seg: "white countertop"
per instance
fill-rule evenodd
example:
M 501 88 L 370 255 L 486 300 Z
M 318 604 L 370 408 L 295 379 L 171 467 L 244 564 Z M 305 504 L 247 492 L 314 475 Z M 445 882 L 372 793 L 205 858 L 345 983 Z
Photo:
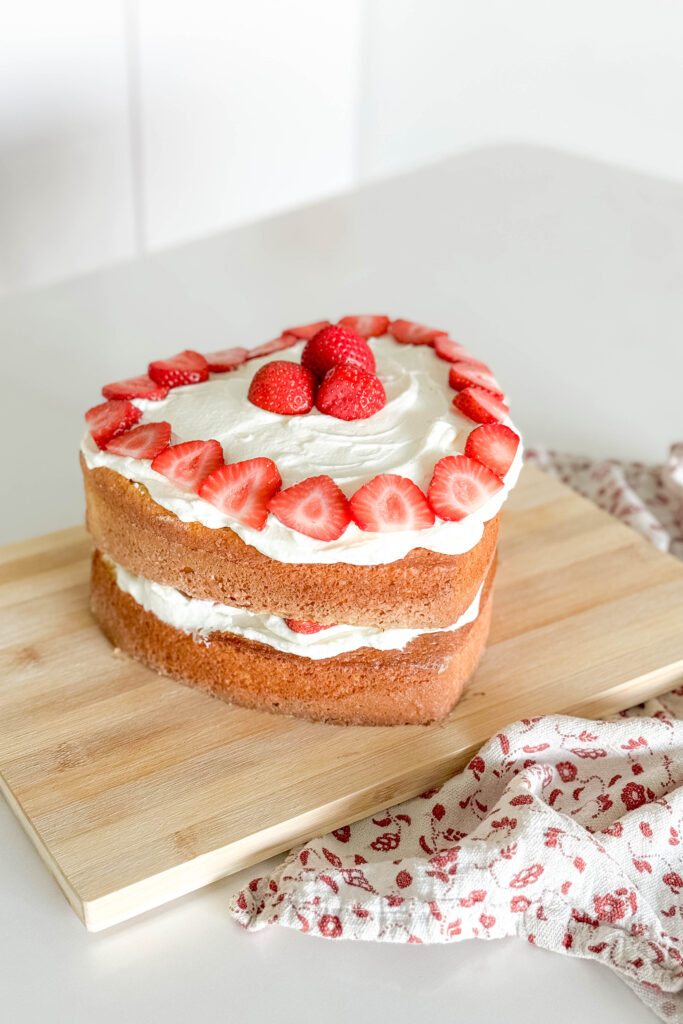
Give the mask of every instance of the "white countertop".
M 661 461 L 670 442 L 683 437 L 679 384 L 683 377 L 683 188 L 565 155 L 527 147 L 499 147 L 472 153 L 342 198 L 38 292 L 20 293 L 0 302 L 0 342 L 6 388 L 0 418 L 3 453 L 1 542 L 73 524 L 83 515 L 77 456 L 83 410 L 97 401 L 101 383 L 142 372 L 149 358 L 189 347 L 205 350 L 263 341 L 293 323 L 357 312 L 388 312 L 444 327 L 490 363 L 512 397 L 514 413 L 528 440 L 574 451 Z M 3 1015 L 15 1022 L 166 1021 L 299 1021 L 319 1012 L 331 1024 L 354 1017 L 373 1021 L 389 1014 L 396 1024 L 426 1018 L 494 1020 L 504 1011 L 507 1024 L 552 1017 L 555 1022 L 655 1020 L 624 984 L 596 964 L 543 952 L 519 941 L 467 942 L 442 947 L 400 947 L 330 942 L 275 928 L 250 937 L 227 917 L 228 894 L 260 869 L 254 869 L 97 936 L 85 932 L 5 804 L 0 802 L 0 980 Z

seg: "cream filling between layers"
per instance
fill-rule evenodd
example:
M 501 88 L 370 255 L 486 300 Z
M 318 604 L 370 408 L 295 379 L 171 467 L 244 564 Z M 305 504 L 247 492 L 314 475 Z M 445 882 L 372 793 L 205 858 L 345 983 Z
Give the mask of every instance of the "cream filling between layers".
M 379 650 L 403 650 L 412 639 L 424 633 L 454 631 L 474 621 L 478 615 L 483 584 L 471 605 L 456 623 L 444 629 L 424 630 L 365 627 L 338 624 L 314 634 L 299 634 L 289 629 L 282 618 L 265 613 L 260 614 L 208 600 L 187 597 L 175 589 L 132 574 L 107 557 L 103 556 L 115 572 L 117 585 L 147 611 L 168 625 L 199 638 L 206 639 L 212 632 L 224 632 L 234 634 L 263 643 L 282 652 L 318 660 L 367 647 Z
M 369 340 L 387 396 L 387 406 L 367 420 L 344 421 L 322 414 L 316 409 L 303 416 L 281 416 L 253 406 L 246 396 L 256 369 L 272 359 L 299 361 L 304 342 L 265 358 L 251 360 L 232 372 L 212 375 L 208 382 L 173 389 L 164 401 L 134 400 L 143 413 L 140 424 L 167 419 L 172 426 L 172 443 L 213 438 L 221 443 L 227 463 L 266 455 L 277 464 L 285 488 L 309 476 L 324 474 L 331 476 L 348 497 L 379 473 L 395 473 L 410 478 L 426 492 L 437 460 L 463 451 L 468 435 L 477 425 L 457 412 L 452 405 L 454 393 L 448 384 L 449 363 L 439 358 L 430 346 L 401 345 L 387 336 Z M 270 514 L 263 531 L 257 531 L 228 516 L 197 495 L 181 489 L 151 468 L 151 461 L 121 456 L 99 450 L 88 432 L 80 447 L 89 468 L 106 467 L 145 487 L 153 500 L 185 522 L 198 522 L 209 528 L 229 527 L 245 541 L 270 558 L 285 563 L 346 563 L 358 565 L 387 564 L 402 558 L 417 547 L 456 556 L 472 549 L 481 539 L 485 523 L 498 513 L 519 475 L 522 465 L 522 443 L 500 491 L 461 522 L 438 521 L 426 530 L 376 533 L 364 531 L 352 522 L 338 541 L 316 541 L 285 526 Z

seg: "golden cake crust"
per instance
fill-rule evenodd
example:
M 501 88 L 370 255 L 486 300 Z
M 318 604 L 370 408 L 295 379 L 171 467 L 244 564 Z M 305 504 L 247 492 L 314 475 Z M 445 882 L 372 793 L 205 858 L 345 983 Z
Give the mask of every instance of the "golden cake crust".
M 275 650 L 269 646 L 227 633 L 212 633 L 205 642 L 160 621 L 118 587 L 113 570 L 96 550 L 93 557 L 91 584 L 92 609 L 105 635 L 114 645 L 159 672 L 235 704 L 338 724 L 375 725 L 426 724 L 447 714 L 459 698 L 482 654 L 489 629 L 495 564 L 489 568 L 477 620 L 455 631 L 419 635 L 401 651 L 379 651 L 367 647 L 326 659 L 315 660 Z
M 495 557 L 500 515 L 485 524 L 483 536 L 476 546 L 462 555 L 449 555 L 415 548 L 404 558 L 384 565 L 362 566 L 345 564 L 295 564 L 276 562 L 246 543 L 228 528 L 212 529 L 196 522 L 186 524 L 154 501 L 144 487 L 107 468 L 88 469 L 81 454 L 87 506 L 87 526 L 97 547 L 130 572 L 176 589 L 188 595 L 289 618 L 329 623 L 424 629 L 445 628 L 456 622 L 471 604 Z

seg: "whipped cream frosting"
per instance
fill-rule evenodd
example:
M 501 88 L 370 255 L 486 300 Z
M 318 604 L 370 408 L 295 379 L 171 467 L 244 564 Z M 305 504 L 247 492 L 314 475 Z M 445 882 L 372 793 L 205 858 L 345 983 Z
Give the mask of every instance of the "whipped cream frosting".
M 367 420 L 343 421 L 314 410 L 303 416 L 284 416 L 264 410 L 248 402 L 247 393 L 256 369 L 273 359 L 299 361 L 304 342 L 271 356 L 251 360 L 230 373 L 212 374 L 208 382 L 174 388 L 164 401 L 133 400 L 142 411 L 141 424 L 167 419 L 172 427 L 172 444 L 214 438 L 221 443 L 227 463 L 266 455 L 276 463 L 285 488 L 309 476 L 328 474 L 348 497 L 379 473 L 393 473 L 408 477 L 426 492 L 436 462 L 444 456 L 462 453 L 467 437 L 476 425 L 452 407 L 454 393 L 448 384 L 449 363 L 439 358 L 430 346 L 402 345 L 386 336 L 369 340 L 387 397 L 387 406 Z M 519 475 L 522 464 L 522 443 L 504 480 L 504 487 L 478 510 L 459 522 L 438 521 L 427 530 L 374 533 L 362 530 L 353 522 L 336 542 L 317 541 L 291 529 L 270 515 L 262 532 L 229 517 L 197 495 L 181 489 L 151 468 L 151 461 L 116 455 L 99 449 L 87 432 L 80 447 L 89 468 L 106 467 L 145 487 L 153 500 L 185 522 L 199 522 L 210 528 L 229 527 L 245 541 L 270 558 L 287 563 L 346 563 L 360 565 L 386 564 L 402 558 L 417 547 L 456 556 L 472 549 L 481 538 L 485 523 L 498 513 Z
M 289 629 L 282 618 L 265 613 L 261 614 L 207 600 L 187 597 L 177 590 L 132 574 L 106 557 L 107 563 L 114 569 L 118 586 L 145 609 L 167 624 L 204 640 L 213 632 L 227 632 L 266 644 L 282 652 L 318 660 L 367 647 L 383 650 L 403 650 L 410 641 L 422 633 L 454 631 L 475 620 L 479 613 L 481 587 L 469 608 L 452 626 L 437 630 L 364 627 L 338 624 L 314 634 L 299 634 Z

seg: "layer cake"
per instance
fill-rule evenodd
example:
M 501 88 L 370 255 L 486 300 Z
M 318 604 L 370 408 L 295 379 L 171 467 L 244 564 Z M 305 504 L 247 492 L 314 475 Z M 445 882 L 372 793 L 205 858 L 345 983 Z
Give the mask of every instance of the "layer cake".
M 383 725 L 430 722 L 448 713 L 472 674 L 484 648 L 490 621 L 500 510 L 521 469 L 522 447 L 502 391 L 488 367 L 442 331 L 380 316 L 361 316 L 289 329 L 257 349 L 234 348 L 204 355 L 191 351 L 150 364 L 147 374 L 103 387 L 105 401 L 88 411 L 81 451 L 89 530 L 95 543 L 91 587 L 93 612 L 113 645 L 167 675 L 239 705 L 341 724 Z

